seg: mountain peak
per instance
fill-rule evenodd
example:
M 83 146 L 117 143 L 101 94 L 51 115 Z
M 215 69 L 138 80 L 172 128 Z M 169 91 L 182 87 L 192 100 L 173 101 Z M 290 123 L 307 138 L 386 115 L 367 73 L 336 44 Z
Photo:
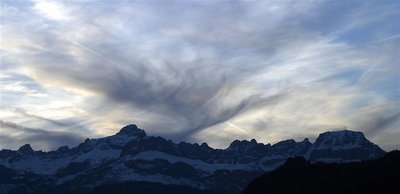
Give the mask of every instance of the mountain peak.
M 253 147 L 258 145 L 258 144 L 255 139 L 250 140 L 252 141 L 244 140 L 235 140 L 229 145 L 228 149 L 232 150 L 236 150 L 241 149 L 245 147 Z
M 374 144 L 367 139 L 362 132 L 353 131 L 346 129 L 335 131 L 331 131 L 320 134 L 313 145 L 313 150 L 310 154 L 309 160 L 327 161 L 332 162 L 355 161 L 373 159 L 382 156 L 385 152 L 378 146 Z M 339 158 L 339 153 L 345 153 L 347 154 L 342 154 Z
M 139 129 L 136 124 L 130 124 L 126 126 L 121 129 L 116 135 L 132 136 L 136 136 L 142 138 L 140 137 L 145 137 L 147 136 L 144 130 L 143 129 Z
M 18 149 L 18 151 L 26 154 L 28 153 L 32 153 L 35 151 L 31 148 L 30 144 L 26 144 L 22 146 Z
M 350 130 L 346 128 L 342 128 L 344 129 L 339 129 L 325 132 L 320 134 L 320 135 L 325 136 L 346 136 L 361 137 L 365 138 L 364 135 L 364 133 L 360 131 L 356 131 Z
M 57 151 L 61 152 L 65 152 L 69 150 L 69 147 L 67 146 L 62 146 L 58 148 Z
M 299 143 L 311 143 L 309 140 L 309 138 L 305 138 L 302 142 Z
M 286 140 L 285 140 L 278 142 L 273 145 L 273 147 L 279 147 L 286 146 L 295 145 L 296 143 L 297 142 L 293 139 L 288 139 Z
M 322 144 L 327 145 L 338 145 L 355 144 L 359 144 L 359 143 L 368 141 L 362 132 L 353 131 L 346 129 L 341 129 L 343 130 L 325 132 L 321 134 L 320 134 L 315 143 L 318 145 Z

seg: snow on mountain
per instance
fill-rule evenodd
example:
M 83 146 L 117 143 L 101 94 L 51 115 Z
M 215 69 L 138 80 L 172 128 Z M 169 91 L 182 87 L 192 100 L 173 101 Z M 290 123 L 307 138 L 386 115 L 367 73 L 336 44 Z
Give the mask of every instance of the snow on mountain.
M 378 157 L 382 156 L 385 152 L 378 146 L 367 140 L 362 132 L 356 132 L 345 129 L 340 131 L 327 132 L 320 134 L 313 145 L 311 150 L 307 158 L 312 161 L 317 162 L 317 161 L 326 162 L 351 162 L 358 161 L 375 159 Z
M 91 187 L 109 182 L 142 181 L 170 184 L 185 185 L 202 189 L 222 189 L 218 187 L 229 187 L 237 190 L 243 187 L 253 178 L 265 171 L 273 170 L 285 162 L 289 157 L 302 156 L 313 162 L 347 162 L 374 159 L 382 156 L 385 152 L 365 138 L 362 133 L 346 130 L 321 133 L 313 144 L 307 138 L 300 142 L 292 140 L 284 140 L 273 145 L 258 143 L 254 139 L 250 141 L 244 140 L 234 140 L 227 149 L 214 149 L 205 144 L 192 144 L 184 142 L 176 143 L 161 137 L 147 136 L 144 130 L 140 129 L 135 125 L 129 125 L 122 128 L 117 134 L 107 137 L 96 139 L 87 139 L 76 147 L 70 148 L 63 146 L 55 151 L 45 152 L 32 150 L 29 144 L 24 145 L 18 151 L 6 150 L 0 150 L 0 165 L 7 169 L 32 173 L 39 177 L 44 175 L 57 185 L 77 185 L 85 187 Z
M 158 159 L 159 159 L 165 160 L 172 164 L 178 163 L 179 162 L 187 164 L 191 166 L 196 169 L 201 170 L 205 172 L 212 173 L 218 170 L 230 170 L 228 171 L 238 170 L 255 171 L 256 169 L 250 165 L 239 164 L 235 164 L 213 163 L 208 163 L 201 160 L 185 158 L 186 157 L 181 157 L 172 155 L 157 151 L 144 151 L 132 157 L 124 158 L 125 161 L 140 160 L 152 161 Z
M 327 132 L 320 134 L 314 145 L 315 145 L 314 150 L 325 150 L 329 149 L 336 150 L 343 150 L 356 148 L 361 147 L 363 143 L 369 143 L 367 139 L 365 138 L 363 133 L 359 132 L 355 132 L 347 130 L 343 130 L 341 131 L 331 132 Z
M 71 149 L 65 146 L 60 147 L 57 151 L 46 152 L 38 151 L 33 151 L 29 144 L 23 145 L 16 152 L 5 150 L 3 155 L 1 150 L 0 153 L 0 163 L 10 168 L 14 169 L 30 171 L 39 174 L 50 175 L 55 174 L 58 170 L 66 167 L 71 163 L 89 162 L 92 167 L 96 167 L 108 161 L 113 160 L 119 157 L 121 152 L 122 147 L 130 141 L 141 139 L 146 137 L 144 130 L 136 128 L 136 125 L 128 125 L 120 130 L 116 135 L 97 139 L 87 139 L 76 147 Z

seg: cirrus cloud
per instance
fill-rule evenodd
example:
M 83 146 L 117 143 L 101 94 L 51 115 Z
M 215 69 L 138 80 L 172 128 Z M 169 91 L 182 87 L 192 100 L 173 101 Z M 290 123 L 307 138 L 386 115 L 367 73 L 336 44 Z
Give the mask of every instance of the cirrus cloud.
M 7 85 L 2 91 L 2 110 L 10 113 L 0 118 L 6 122 L 24 123 L 48 130 L 58 129 L 54 124 L 67 120 L 74 127 L 58 128 L 63 132 L 73 131 L 81 135 L 97 137 L 114 133 L 121 125 L 134 122 L 152 134 L 161 134 L 175 140 L 206 141 L 212 145 L 224 147 L 233 139 L 260 137 L 263 142 L 274 142 L 286 138 L 314 137 L 322 131 L 345 126 L 351 129 L 364 131 L 369 138 L 388 149 L 399 148 L 396 142 L 383 140 L 389 135 L 400 137 L 398 126 L 399 119 L 400 76 L 397 51 L 400 47 L 398 21 L 400 4 L 392 1 L 379 2 L 371 1 L 332 2 L 286 1 L 275 2 L 263 1 L 221 1 L 209 2 L 187 1 L 116 1 L 112 4 L 106 1 L 88 2 L 41 1 L 23 2 L 5 1 L 2 5 L 2 68 L 1 77 Z M 30 110 L 22 115 L 14 110 Z M 33 91 L 42 95 L 32 97 Z M 19 98 L 22 94 L 30 97 Z

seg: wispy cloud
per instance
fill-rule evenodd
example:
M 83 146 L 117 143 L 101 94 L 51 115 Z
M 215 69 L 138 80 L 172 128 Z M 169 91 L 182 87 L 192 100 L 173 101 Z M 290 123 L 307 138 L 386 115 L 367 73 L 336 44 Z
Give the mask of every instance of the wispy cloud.
M 75 146 L 83 140 L 84 138 L 76 134 L 72 133 L 48 131 L 41 129 L 36 128 L 32 128 L 17 124 L 13 122 L 0 120 L 0 124 L 2 133 L 0 136 L 0 146 L 3 148 L 16 148 L 21 146 L 20 142 L 28 142 L 34 144 L 34 149 L 39 150 L 53 150 L 57 148 L 61 145 Z
M 272 142 L 285 138 L 302 138 L 306 136 L 315 136 L 322 131 L 344 126 L 366 132 L 368 136 L 389 149 L 394 148 L 399 144 L 384 141 L 382 137 L 398 132 L 400 88 L 399 58 L 396 51 L 400 49 L 398 23 L 400 4 L 396 2 L 352 1 L 348 3 L 329 1 L 282 1 L 278 2 L 262 1 L 116 1 L 111 4 L 107 1 L 86 2 L 46 1 L 5 1 L 2 5 L 2 75 L 11 77 L 2 91 L 2 109 L 13 110 L 28 110 L 17 115 L 0 117 L 4 120 L 10 119 L 31 124 L 45 122 L 51 124 L 39 126 L 49 130 L 55 126 L 64 133 L 81 126 L 83 130 L 75 130 L 79 135 L 96 136 L 114 133 L 120 125 L 134 122 L 152 134 L 162 134 L 175 140 L 206 141 L 213 145 L 224 146 L 233 139 L 261 137 L 263 142 Z M 16 90 L 26 95 L 31 91 L 39 91 L 43 97 L 25 97 L 20 99 Z M 63 129 L 63 117 L 74 121 Z

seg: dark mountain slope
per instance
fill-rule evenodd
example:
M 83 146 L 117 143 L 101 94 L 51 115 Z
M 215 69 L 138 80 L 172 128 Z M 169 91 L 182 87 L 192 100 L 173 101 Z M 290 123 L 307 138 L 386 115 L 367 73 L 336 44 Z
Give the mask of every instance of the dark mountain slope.
M 339 164 L 329 164 L 321 163 L 311 164 L 303 158 L 299 157 L 288 159 L 286 163 L 278 168 L 274 171 L 265 174 L 251 182 L 244 190 L 242 194 L 273 194 L 277 193 L 281 194 L 292 193 L 314 193 L 335 194 L 339 193 L 343 194 L 347 193 L 351 194 L 360 193 L 398 193 L 400 184 L 400 151 L 393 151 L 388 153 L 383 157 L 379 159 L 355 163 Z

